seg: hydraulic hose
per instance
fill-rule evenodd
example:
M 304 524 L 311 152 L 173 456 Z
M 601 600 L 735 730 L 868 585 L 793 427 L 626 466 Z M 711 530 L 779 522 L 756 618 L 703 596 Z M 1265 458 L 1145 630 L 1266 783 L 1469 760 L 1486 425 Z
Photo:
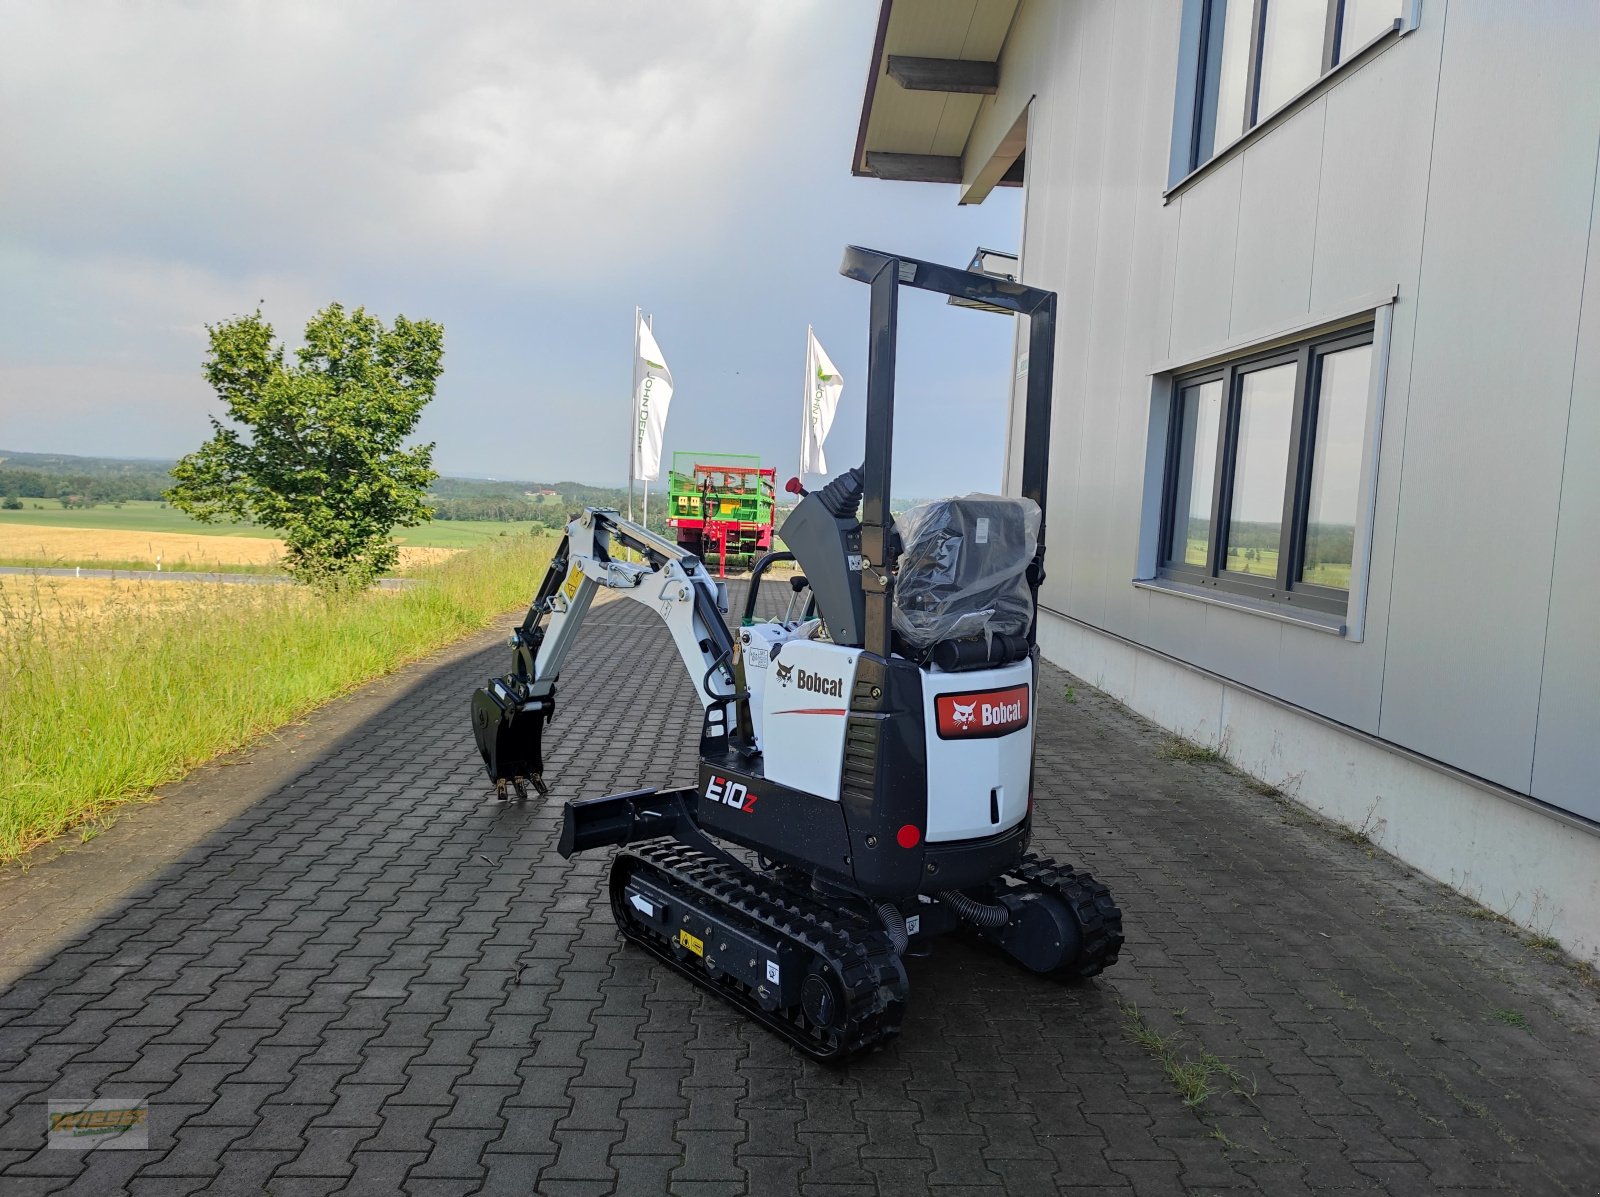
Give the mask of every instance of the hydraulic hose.
M 1010 911 L 1003 905 L 981 903 L 958 891 L 939 891 L 937 896 L 963 919 L 982 928 L 997 929 L 1006 925 L 1010 920 Z
M 876 909 L 891 939 L 896 955 L 904 956 L 909 942 L 909 936 L 903 916 L 897 907 L 891 903 L 885 902 L 879 904 Z
M 706 670 L 702 677 L 701 686 L 705 694 L 710 698 L 714 700 L 726 697 L 739 698 L 738 694 L 727 696 L 717 694 L 710 688 L 711 674 L 727 662 L 731 655 L 731 649 L 722 651 Z

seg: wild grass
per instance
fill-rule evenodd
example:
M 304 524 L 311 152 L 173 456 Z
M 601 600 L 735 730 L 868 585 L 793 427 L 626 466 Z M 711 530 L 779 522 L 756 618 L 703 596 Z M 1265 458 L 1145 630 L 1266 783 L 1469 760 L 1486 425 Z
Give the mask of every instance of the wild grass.
M 47 579 L 32 579 L 32 590 L 0 589 L 0 861 L 10 861 L 50 838 L 104 817 L 108 811 L 344 693 L 492 622 L 530 597 L 554 545 L 553 538 L 501 537 L 415 572 L 419 584 L 401 591 L 372 591 L 342 602 L 327 603 L 296 587 L 191 584 L 183 602 L 131 603 L 88 620 L 60 609 Z M 150 588 L 184 584 L 148 582 Z
M 91 508 L 64 509 L 55 500 L 24 499 L 24 509 L 15 511 L 0 510 L 0 542 L 9 526 L 57 527 L 70 530 L 95 529 L 117 532 L 180 534 L 189 537 L 233 537 L 276 538 L 274 531 L 250 524 L 225 523 L 205 524 L 162 502 L 131 500 L 118 507 L 104 504 Z M 433 521 L 418 527 L 397 529 L 394 538 L 400 545 L 463 548 L 492 537 L 528 535 L 532 524 L 500 521 Z
M 1180 736 L 1174 735 L 1169 737 L 1159 746 L 1157 753 L 1161 758 L 1189 763 L 1202 763 L 1219 762 L 1224 760 L 1222 750 L 1216 747 L 1201 744 Z
M 1164 1035 L 1152 1028 L 1136 1004 L 1121 1005 L 1124 1035 L 1132 1042 L 1146 1049 L 1156 1060 L 1186 1106 L 1196 1109 L 1222 1089 L 1222 1081 L 1233 1093 L 1253 1097 L 1256 1091 L 1255 1081 L 1246 1079 L 1233 1066 L 1203 1047 L 1194 1056 L 1186 1053 L 1178 1035 Z
M 15 567 L 33 570 L 52 569 L 73 569 L 148 572 L 155 570 L 154 561 L 147 559 L 104 559 L 97 557 L 57 558 L 40 559 L 35 557 L 11 555 L 0 555 L 0 567 Z M 184 572 L 271 575 L 282 573 L 281 567 L 271 564 L 254 564 L 207 562 L 195 565 L 165 561 L 162 572 Z

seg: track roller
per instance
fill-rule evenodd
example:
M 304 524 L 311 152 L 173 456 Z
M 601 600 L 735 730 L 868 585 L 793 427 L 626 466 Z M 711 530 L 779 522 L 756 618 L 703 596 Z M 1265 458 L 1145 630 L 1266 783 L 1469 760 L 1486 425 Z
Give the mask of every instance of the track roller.
M 617 853 L 609 878 L 613 912 L 624 937 L 775 1032 L 811 1058 L 830 1064 L 842 1063 L 880 1047 L 897 1035 L 908 988 L 904 969 L 888 935 L 875 922 L 847 909 L 824 907 L 752 871 L 675 843 L 663 841 Z

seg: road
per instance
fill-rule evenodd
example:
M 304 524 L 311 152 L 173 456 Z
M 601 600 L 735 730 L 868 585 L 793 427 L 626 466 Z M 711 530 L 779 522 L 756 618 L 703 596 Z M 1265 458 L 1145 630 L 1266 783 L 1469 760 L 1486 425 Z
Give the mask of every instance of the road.
M 12 937 L 45 927 L 50 950 L 0 997 L 0 1192 L 41 1193 L 708 1195 L 1079 1194 L 1587 1193 L 1600 1173 L 1600 1013 L 1581 975 L 1443 888 L 1219 766 L 1163 752 L 1167 736 L 1055 668 L 1040 671 L 1036 847 L 1090 869 L 1113 887 L 1127 916 L 1125 957 L 1100 980 L 1069 988 L 1043 982 L 960 940 L 908 962 L 913 996 L 900 1040 L 843 1071 L 816 1066 L 619 941 L 605 902 L 605 854 L 564 862 L 554 851 L 562 800 L 690 779 L 699 707 L 652 613 L 620 602 L 597 609 L 563 676 L 548 801 L 506 806 L 492 801 L 466 726 L 468 692 L 505 662 L 493 635 L 325 712 L 251 761 L 201 771 L 173 795 L 55 860 L 0 879 Z M 71 1152 L 44 1147 L 45 1100 L 91 1096 L 149 1099 L 150 1151 Z M 236 799 L 252 767 L 260 793 Z

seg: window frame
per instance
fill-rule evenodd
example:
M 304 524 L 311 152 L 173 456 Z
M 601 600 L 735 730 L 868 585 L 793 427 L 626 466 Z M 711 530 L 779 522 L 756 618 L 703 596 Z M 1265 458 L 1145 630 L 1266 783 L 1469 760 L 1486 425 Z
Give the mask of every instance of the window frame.
M 1185 56 L 1179 71 L 1179 126 L 1183 134 L 1183 156 L 1175 143 L 1170 178 L 1172 185 L 1196 172 L 1278 114 L 1294 107 L 1298 98 L 1291 98 L 1265 114 L 1259 110 L 1263 39 L 1269 0 L 1250 0 L 1250 34 L 1246 65 L 1247 73 L 1242 127 L 1222 137 L 1214 118 L 1225 21 L 1221 19 L 1229 0 L 1193 0 L 1192 35 L 1184 36 Z M 1400 3 L 1401 12 L 1389 27 L 1359 45 L 1345 45 L 1345 0 L 1325 0 L 1324 27 L 1319 74 L 1300 93 L 1316 88 L 1329 75 L 1387 37 L 1414 29 L 1417 17 L 1415 0 Z
M 1315 437 L 1321 399 L 1322 361 L 1330 354 L 1367 345 L 1379 353 L 1379 333 L 1374 320 L 1174 375 L 1162 480 L 1156 563 L 1156 576 L 1210 590 L 1231 593 L 1282 606 L 1347 617 L 1356 591 L 1354 559 L 1350 590 L 1299 581 L 1305 551 Z M 1288 364 L 1296 366 L 1276 573 L 1270 578 L 1226 570 L 1226 549 L 1232 505 L 1244 376 Z M 1221 380 L 1223 408 L 1219 415 L 1206 565 L 1191 566 L 1172 551 L 1178 502 L 1177 485 L 1182 467 L 1185 393 L 1192 387 Z

